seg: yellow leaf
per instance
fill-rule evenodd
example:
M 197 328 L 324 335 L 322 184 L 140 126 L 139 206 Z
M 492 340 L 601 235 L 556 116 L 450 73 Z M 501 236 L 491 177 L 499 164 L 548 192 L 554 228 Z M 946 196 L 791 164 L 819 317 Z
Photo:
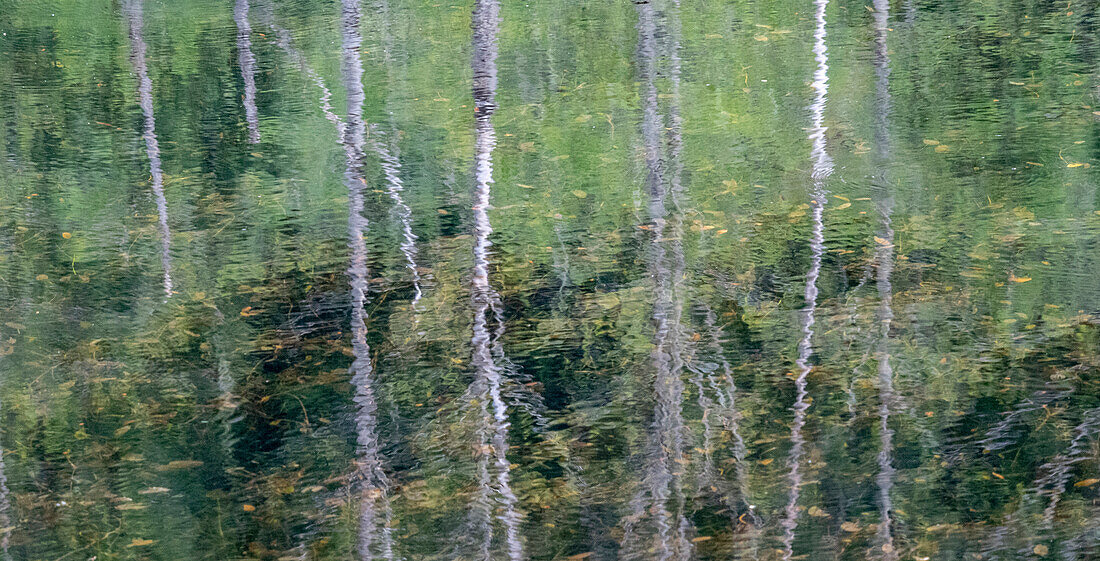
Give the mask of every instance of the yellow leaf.
M 699 536 L 692 539 L 692 542 L 697 543 L 705 541 L 712 539 L 712 536 Z
M 884 246 L 888 246 L 891 245 L 891 242 L 883 238 L 876 236 L 874 238 L 875 242 L 879 244 Z
M 1094 478 L 1090 478 L 1078 482 L 1073 485 L 1076 487 L 1086 487 L 1091 486 L 1099 482 L 1100 482 L 1100 479 Z
M 45 281 L 49 279 L 48 275 L 44 274 L 38 274 L 40 275 L 36 275 L 35 280 L 40 281 Z
M 141 510 L 145 509 L 148 505 L 133 503 L 125 503 L 115 506 L 116 510 L 124 511 Z
M 934 151 L 938 153 L 942 153 L 946 152 L 950 150 L 950 147 L 947 145 L 940 144 L 942 145 L 937 145 L 934 149 Z
M 928 139 L 924 139 L 923 142 L 925 145 L 934 146 L 938 145 L 941 143 L 939 141 L 935 140 Z
M 128 547 L 138 547 L 150 545 L 156 542 L 152 540 L 136 538 L 131 541 Z
M 995 477 L 999 479 L 1004 480 L 1005 478 L 1004 476 L 996 472 L 991 472 L 991 474 Z
M 770 464 L 775 460 L 771 458 L 767 459 L 762 460 L 758 463 L 761 465 L 766 466 Z
M 1033 279 L 1030 278 L 1032 277 L 1017 277 L 1014 275 L 1010 274 L 1009 279 L 1010 281 L 1020 283 L 1028 282 Z
M 1083 163 L 1071 163 L 1067 165 L 1067 168 L 1075 168 L 1080 167 L 1084 165 Z
M 758 35 L 753 38 L 757 41 L 765 42 L 769 40 L 768 39 L 767 36 L 763 35 Z
M 256 507 L 250 504 L 244 504 L 243 506 L 242 504 L 242 509 L 246 512 L 254 512 L 256 509 Z
M 835 207 L 834 210 L 842 210 L 850 207 L 851 203 L 849 202 L 845 202 L 840 205 Z
M 575 196 L 582 199 L 587 197 L 588 196 L 586 192 L 582 190 L 575 190 L 571 193 Z
M 1049 549 L 1046 545 L 1038 544 L 1033 548 L 1034 554 L 1041 556 L 1045 556 L 1049 553 Z
M 841 530 L 852 533 L 859 531 L 860 527 L 857 523 L 851 522 L 845 522 L 841 524 Z
M 62 232 L 61 236 L 65 239 L 69 239 L 72 238 L 72 234 L 69 232 Z

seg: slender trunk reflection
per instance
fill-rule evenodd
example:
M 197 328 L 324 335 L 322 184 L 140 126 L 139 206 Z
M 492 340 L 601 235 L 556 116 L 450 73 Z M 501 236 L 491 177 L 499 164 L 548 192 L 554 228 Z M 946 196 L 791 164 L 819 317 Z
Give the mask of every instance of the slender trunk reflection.
M 237 37 L 238 61 L 244 86 L 244 96 L 243 101 L 249 134 L 248 141 L 253 144 L 259 143 L 260 137 L 258 126 L 258 114 L 256 105 L 255 58 L 251 49 L 251 27 L 249 21 L 249 0 L 236 0 L 234 11 L 234 19 L 238 30 Z
M 813 350 L 812 346 L 818 291 L 817 285 L 824 249 L 823 209 L 825 204 L 825 184 L 834 166 L 827 150 L 824 119 L 828 89 L 828 54 L 826 42 L 826 10 L 829 0 L 814 0 L 816 24 L 813 51 L 817 64 L 812 83 L 816 96 L 811 104 L 811 126 L 810 130 L 813 190 L 810 203 L 812 212 L 811 263 L 807 276 L 804 294 L 805 306 L 800 314 L 802 337 L 798 346 L 796 386 L 796 399 L 793 406 L 794 416 L 791 429 L 791 448 L 788 459 L 790 489 L 784 517 L 781 524 L 784 530 L 783 545 L 783 560 L 788 561 L 793 557 L 793 547 L 799 514 L 798 505 L 802 480 L 801 465 L 805 442 L 802 432 L 808 407 L 807 396 L 807 377 L 811 369 L 810 360 Z
M 4 455 L 2 443 L 0 443 L 0 555 L 3 560 L 7 561 L 11 559 L 10 548 L 11 535 L 14 528 L 12 521 L 12 508 L 9 488 L 7 484 L 7 478 L 4 459 Z
M 351 481 L 360 501 L 358 553 L 361 559 L 367 560 L 379 557 L 389 560 L 394 558 L 391 525 L 392 511 L 389 499 L 390 481 L 383 468 L 377 433 L 377 406 L 374 388 L 374 378 L 365 322 L 364 304 L 369 285 L 365 236 L 368 224 L 363 214 L 365 179 L 362 171 L 366 130 L 362 115 L 362 108 L 365 96 L 362 81 L 363 70 L 359 52 L 362 41 L 360 31 L 360 9 L 358 0 L 342 0 L 342 69 L 347 95 L 347 114 L 343 137 L 346 156 L 345 182 L 349 192 L 348 236 L 351 256 L 348 274 L 350 278 L 352 311 L 351 326 L 354 361 L 351 366 L 352 382 L 355 391 L 358 465 Z
M 399 134 L 392 106 L 391 98 L 397 93 L 394 45 L 391 28 L 395 24 L 388 1 L 383 0 L 377 4 L 382 31 L 382 53 L 390 83 L 385 105 L 390 118 L 389 130 L 379 139 L 373 139 L 373 148 L 381 161 L 381 166 L 387 182 L 387 193 L 394 204 L 393 211 L 400 225 L 402 240 L 399 247 L 404 257 L 414 290 L 414 295 L 411 306 L 415 312 L 423 295 L 421 274 L 417 263 L 418 251 L 418 237 L 412 230 L 412 211 L 403 198 L 404 186 L 401 176 L 402 169 L 398 142 Z M 388 145 L 384 141 L 388 139 Z
M 159 146 L 155 128 L 155 122 L 152 93 L 152 84 L 147 67 L 147 47 L 143 37 L 144 25 L 142 0 L 125 0 L 123 4 L 123 12 L 128 22 L 131 62 L 138 79 L 138 95 L 144 118 L 143 136 L 146 146 L 146 151 L 149 162 L 152 187 L 158 211 L 158 228 L 161 245 L 161 260 L 164 278 L 163 282 L 166 298 L 171 297 L 173 287 L 171 258 L 170 254 L 171 234 L 169 229 L 167 204 L 164 192 Z
M 474 263 L 471 284 L 471 303 L 473 311 L 472 364 L 476 376 L 467 393 L 477 402 L 479 441 L 477 445 L 479 486 L 471 510 L 474 523 L 481 534 L 480 555 L 487 561 L 492 558 L 493 511 L 503 527 L 506 556 L 512 561 L 519 561 L 525 557 L 520 532 L 521 516 L 517 509 L 518 500 L 511 488 L 510 464 L 507 458 L 509 425 L 507 408 L 502 396 L 504 377 L 502 340 L 504 328 L 500 298 L 489 282 L 489 262 L 492 228 L 488 215 L 493 179 L 492 153 L 496 142 L 495 131 L 491 119 L 496 107 L 497 70 L 496 65 L 500 4 L 495 0 L 477 0 L 472 15 L 473 39 L 473 96 L 475 104 L 475 185 L 472 205 L 474 228 Z
M 894 398 L 894 378 L 889 346 L 890 333 L 893 317 L 891 276 L 894 265 L 894 232 L 891 221 L 893 204 L 893 197 L 886 180 L 886 167 L 890 154 L 888 123 L 891 102 L 889 89 L 890 62 L 887 44 L 889 0 L 874 0 L 873 24 L 875 36 L 873 61 L 875 74 L 874 133 L 875 148 L 873 188 L 878 194 L 876 203 L 881 221 L 881 242 L 877 243 L 875 258 L 877 267 L 876 284 L 880 301 L 877 315 L 880 326 L 878 354 L 880 448 L 877 460 L 879 471 L 876 478 L 880 516 L 877 537 L 884 561 L 895 561 L 898 557 L 893 541 L 892 526 L 893 505 L 891 496 L 895 475 L 892 461 L 894 432 L 890 427 L 890 416 Z
M 376 137 L 381 134 L 376 127 L 370 126 L 371 135 L 364 137 L 371 149 L 379 159 L 387 184 L 387 193 L 394 204 L 393 210 L 400 222 L 402 237 L 400 249 L 405 259 L 405 266 L 409 270 L 414 290 L 412 306 L 415 309 L 423 295 L 422 280 L 418 263 L 417 237 L 412 229 L 412 211 L 403 198 L 404 185 L 401 176 L 401 164 L 392 147 L 396 144 L 396 128 L 391 133 L 393 140 L 390 147 Z M 275 36 L 275 42 L 322 92 L 319 102 L 319 106 L 326 119 L 334 124 L 338 136 L 342 139 L 344 135 L 345 123 L 331 105 L 332 94 L 324 80 L 308 62 L 300 50 L 295 47 L 289 31 L 275 23 L 271 9 L 268 5 L 262 12 L 262 20 Z
M 737 389 L 733 376 L 733 368 L 726 358 L 723 343 L 725 336 L 713 310 L 703 302 L 697 308 L 703 320 L 705 342 L 688 368 L 694 375 L 692 380 L 699 397 L 699 407 L 703 414 L 703 451 L 704 459 L 699 491 L 716 494 L 738 532 L 748 533 L 749 543 L 741 558 L 756 558 L 758 529 L 760 522 L 750 498 L 748 475 L 746 463 L 747 447 L 741 432 L 740 423 L 741 414 L 737 404 Z M 725 469 L 718 465 L 712 454 L 718 444 L 714 439 L 719 429 L 731 437 L 730 450 L 734 462 L 733 485 L 728 484 L 724 475 Z M 717 419 L 717 427 L 711 418 Z
M 1033 551 L 1036 544 L 1051 538 L 1056 528 L 1054 523 L 1059 503 L 1066 490 L 1075 466 L 1095 458 L 1093 447 L 1094 438 L 1100 431 L 1100 408 L 1094 408 L 1085 412 L 1080 423 L 1073 428 L 1071 440 L 1067 448 L 1037 468 L 1038 477 L 1024 492 L 1016 509 L 1006 517 L 1004 524 L 994 529 L 984 545 L 983 554 L 994 554 L 1007 549 L 1015 544 L 1008 543 L 1011 538 L 1025 538 L 1026 547 L 1018 550 Z M 1032 516 L 1036 516 L 1041 520 L 1037 527 L 1028 526 Z M 1041 507 L 1041 513 L 1035 513 Z
M 680 134 L 681 125 L 675 103 L 670 112 L 669 158 L 673 162 L 670 177 L 665 177 L 665 161 L 662 155 L 662 130 L 665 124 L 660 111 L 657 85 L 658 27 L 656 10 L 650 1 L 635 3 L 638 19 L 637 72 L 642 88 L 643 113 L 641 126 L 646 172 L 650 244 L 647 253 L 647 267 L 654 282 L 654 300 L 653 311 L 654 335 L 651 357 L 655 373 L 654 390 L 656 401 L 650 432 L 645 450 L 643 484 L 631 502 L 630 513 L 624 523 L 623 556 L 628 559 L 645 557 L 651 551 L 658 560 L 687 559 L 692 555 L 691 526 L 684 513 L 683 476 L 685 427 L 682 413 L 684 349 L 681 323 L 683 307 L 674 287 L 684 276 L 681 220 L 678 214 L 681 191 Z M 678 90 L 679 72 L 677 31 L 673 26 L 668 50 L 674 99 Z M 648 512 L 653 518 L 653 545 L 647 546 L 637 543 L 646 528 L 642 524 Z M 670 183 L 674 210 L 672 218 L 666 220 L 666 181 Z M 675 26 L 676 12 L 665 13 Z M 668 509 L 671 501 L 675 511 Z
M 371 142 L 373 150 L 381 160 L 381 166 L 386 179 L 387 187 L 387 193 L 394 204 L 393 211 L 397 216 L 401 227 L 402 238 L 400 249 L 405 259 L 405 265 L 409 272 L 414 291 L 414 296 L 410 306 L 416 309 L 423 294 L 421 284 L 421 278 L 417 261 L 417 242 L 418 238 L 412 229 L 412 211 L 404 200 L 403 195 L 404 186 L 401 177 L 401 164 L 397 156 L 380 140 L 372 137 Z M 391 146 L 396 144 L 397 130 L 392 130 L 390 134 L 394 137 L 391 141 Z

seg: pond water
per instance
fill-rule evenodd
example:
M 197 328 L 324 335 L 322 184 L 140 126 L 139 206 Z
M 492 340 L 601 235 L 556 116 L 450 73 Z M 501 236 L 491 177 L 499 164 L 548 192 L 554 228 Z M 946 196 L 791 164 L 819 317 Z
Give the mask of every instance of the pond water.
M 0 0 L 0 558 L 23 560 L 822 560 L 1098 559 L 1100 545 L 1100 4 L 1091 0 L 802 0 L 466 1 L 408 0 Z

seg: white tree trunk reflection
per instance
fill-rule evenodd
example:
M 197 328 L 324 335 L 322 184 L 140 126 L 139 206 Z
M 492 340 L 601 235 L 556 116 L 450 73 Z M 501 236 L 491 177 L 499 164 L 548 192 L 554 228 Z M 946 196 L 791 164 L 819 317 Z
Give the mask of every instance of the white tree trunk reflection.
M 238 30 L 237 39 L 238 61 L 244 86 L 244 95 L 243 102 L 248 130 L 248 142 L 254 144 L 261 142 L 258 121 L 258 113 L 256 105 L 255 58 L 251 49 L 251 26 L 249 22 L 249 0 L 236 0 L 234 11 L 234 19 Z
M 810 106 L 811 116 L 810 133 L 813 189 L 810 203 L 812 212 L 811 263 L 807 276 L 804 294 L 805 306 L 800 313 L 802 337 L 798 346 L 797 370 L 795 382 L 797 396 L 793 406 L 794 416 L 791 429 L 791 447 L 788 458 L 788 478 L 790 489 L 784 517 L 781 523 L 783 530 L 783 560 L 788 561 L 793 557 L 793 547 L 799 514 L 798 505 L 802 482 L 801 465 L 805 442 L 802 432 L 808 407 L 807 377 L 812 368 L 809 361 L 813 352 L 812 348 L 818 291 L 817 282 L 820 272 L 824 247 L 823 211 L 825 203 L 825 184 L 833 169 L 833 162 L 827 151 L 824 120 L 828 90 L 828 54 L 826 42 L 826 10 L 829 0 L 815 0 L 815 27 L 813 51 L 817 65 L 812 84 L 816 96 Z
M 158 229 L 161 245 L 161 261 L 163 272 L 163 284 L 166 298 L 171 297 L 173 289 L 172 272 L 172 263 L 170 254 L 171 236 L 168 224 L 168 211 L 164 189 L 159 146 L 156 132 L 151 80 L 148 74 L 147 61 L 147 47 L 143 35 L 144 29 L 143 0 L 125 0 L 122 8 L 128 24 L 131 63 L 138 78 L 138 95 L 144 118 L 143 138 L 145 142 L 153 193 L 155 198 L 158 214 Z
M 345 182 L 349 193 L 348 243 L 351 256 L 348 272 L 351 288 L 351 329 L 354 360 L 351 367 L 352 381 L 355 390 L 357 441 L 357 465 L 353 478 L 353 488 L 360 500 L 358 553 L 361 560 L 380 558 L 390 560 L 394 558 L 391 524 L 392 510 L 389 499 L 390 481 L 383 468 L 377 432 L 377 405 L 374 388 L 375 380 L 367 339 L 364 305 L 369 285 L 365 236 L 369 224 L 363 215 L 365 179 L 362 171 L 366 128 L 361 114 L 365 95 L 362 82 L 363 71 L 359 51 L 361 45 L 359 0 L 343 0 L 341 13 L 342 41 L 342 69 L 347 95 L 347 115 L 343 135 L 346 158 Z

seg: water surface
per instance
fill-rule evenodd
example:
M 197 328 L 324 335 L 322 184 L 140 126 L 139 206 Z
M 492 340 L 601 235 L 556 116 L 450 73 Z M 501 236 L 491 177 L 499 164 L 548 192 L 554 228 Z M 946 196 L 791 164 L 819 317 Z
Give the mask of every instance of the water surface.
M 1093 2 L 879 0 L 625 1 L 194 0 L 0 1 L 0 555 L 3 559 L 508 560 L 1089 560 L 1100 556 L 1100 6 Z

